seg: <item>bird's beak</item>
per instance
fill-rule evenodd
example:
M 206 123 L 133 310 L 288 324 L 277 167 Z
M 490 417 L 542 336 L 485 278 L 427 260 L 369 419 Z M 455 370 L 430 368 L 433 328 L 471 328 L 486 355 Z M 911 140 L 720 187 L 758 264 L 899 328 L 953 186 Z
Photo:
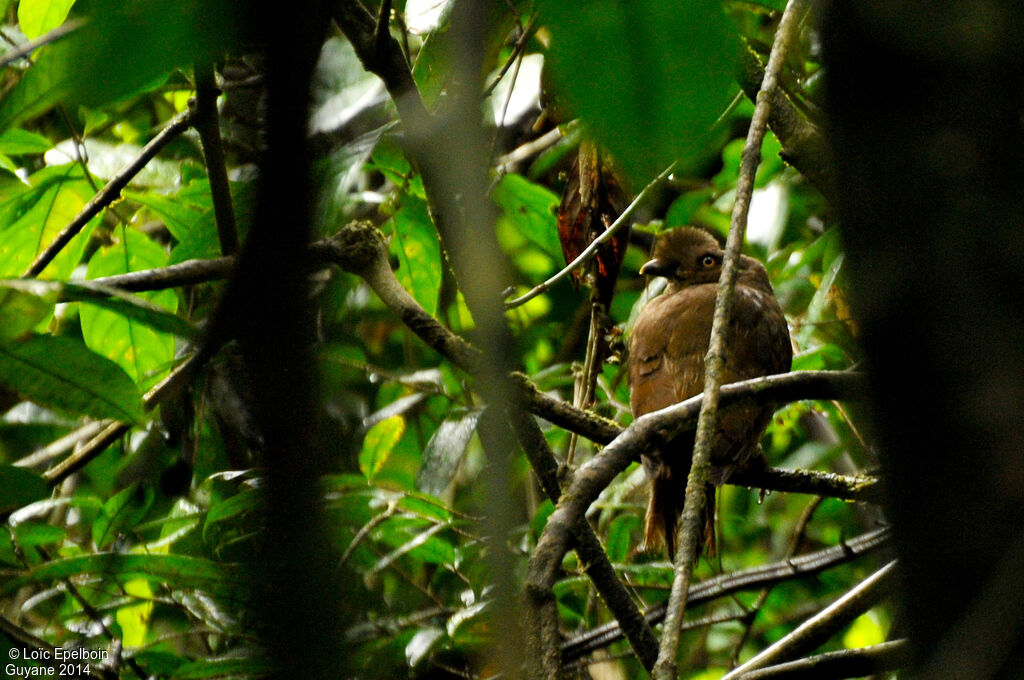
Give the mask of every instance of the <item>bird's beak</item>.
M 649 276 L 669 276 L 673 269 L 670 263 L 664 260 L 656 258 L 647 262 L 640 267 L 639 274 Z

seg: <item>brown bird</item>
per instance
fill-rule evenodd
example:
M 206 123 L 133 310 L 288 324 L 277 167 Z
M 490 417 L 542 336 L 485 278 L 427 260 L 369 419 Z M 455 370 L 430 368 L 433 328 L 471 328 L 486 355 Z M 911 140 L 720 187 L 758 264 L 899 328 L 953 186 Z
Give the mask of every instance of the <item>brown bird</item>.
M 630 339 L 628 369 L 633 415 L 638 417 L 703 393 L 704 362 L 709 346 L 713 314 L 724 253 L 717 240 L 705 231 L 687 227 L 665 232 L 656 242 L 653 259 L 641 267 L 641 274 L 667 277 L 667 289 L 647 304 L 638 317 Z M 741 255 L 726 344 L 723 384 L 788 371 L 791 365 L 792 349 L 787 324 L 763 265 L 751 257 Z M 670 442 L 660 458 L 644 456 L 642 462 L 652 486 L 645 518 L 644 549 L 656 549 L 664 540 L 670 558 L 674 558 L 677 521 L 684 504 L 684 495 L 696 434 L 691 431 Z M 720 415 L 710 454 L 711 472 L 705 512 L 704 541 L 709 553 L 714 551 L 714 485 L 724 484 L 735 470 L 754 464 L 767 464 L 758 443 L 772 417 L 773 409 L 769 406 L 730 411 Z

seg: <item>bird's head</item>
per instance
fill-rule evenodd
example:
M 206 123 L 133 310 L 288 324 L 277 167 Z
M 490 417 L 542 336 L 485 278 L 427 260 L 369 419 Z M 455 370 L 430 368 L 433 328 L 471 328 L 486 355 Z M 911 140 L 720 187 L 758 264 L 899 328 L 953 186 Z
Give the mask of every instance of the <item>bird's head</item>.
M 690 227 L 684 227 L 662 233 L 655 244 L 654 257 L 640 268 L 640 273 L 649 276 L 662 276 L 668 279 L 669 283 L 681 287 L 700 284 L 717 282 L 720 276 L 724 252 L 715 238 L 706 231 Z
M 641 275 L 666 277 L 669 284 L 668 292 L 696 285 L 718 282 L 721 273 L 724 251 L 715 237 L 703 230 L 691 227 L 682 227 L 665 232 L 659 236 L 654 249 L 654 257 L 639 269 Z M 771 290 L 767 272 L 758 260 L 741 254 L 738 264 L 738 279 L 741 283 Z

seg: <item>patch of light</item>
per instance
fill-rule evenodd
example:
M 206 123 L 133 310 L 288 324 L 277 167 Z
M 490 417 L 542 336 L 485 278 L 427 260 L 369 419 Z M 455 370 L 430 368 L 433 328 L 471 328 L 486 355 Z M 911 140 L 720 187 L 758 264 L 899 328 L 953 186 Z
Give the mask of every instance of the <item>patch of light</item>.
M 777 244 L 784 228 L 789 213 L 788 189 L 784 183 L 777 180 L 770 182 L 765 188 L 754 190 L 749 211 L 746 235 L 748 240 L 771 249 Z

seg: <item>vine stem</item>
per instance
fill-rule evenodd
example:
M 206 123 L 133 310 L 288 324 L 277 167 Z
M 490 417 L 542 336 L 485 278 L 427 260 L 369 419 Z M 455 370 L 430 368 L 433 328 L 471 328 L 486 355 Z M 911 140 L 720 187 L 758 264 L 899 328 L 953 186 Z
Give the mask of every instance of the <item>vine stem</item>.
M 724 362 L 725 339 L 737 273 L 737 266 L 744 237 L 756 170 L 760 162 L 762 142 L 767 128 L 772 96 L 778 85 L 778 77 L 787 51 L 796 35 L 799 24 L 809 0 L 790 0 L 784 12 L 775 37 L 742 155 L 730 227 L 715 306 L 710 345 L 705 361 L 703 404 L 699 418 L 691 468 L 687 481 L 684 508 L 678 543 L 680 547 L 674 566 L 674 577 L 663 628 L 658 660 L 651 675 L 657 680 L 669 680 L 677 676 L 677 659 L 682 619 L 686 608 L 692 566 L 697 555 L 699 530 L 705 499 L 711 444 L 715 429 Z
M 511 309 L 520 306 L 537 296 L 545 292 L 568 275 L 574 270 L 582 265 L 595 253 L 599 246 L 609 240 L 623 225 L 627 224 L 631 216 L 638 206 L 649 196 L 652 191 L 663 183 L 670 175 L 675 166 L 674 162 L 652 180 L 623 211 L 617 219 L 585 248 L 577 257 L 564 268 L 553 276 L 521 296 L 505 303 L 505 309 Z

